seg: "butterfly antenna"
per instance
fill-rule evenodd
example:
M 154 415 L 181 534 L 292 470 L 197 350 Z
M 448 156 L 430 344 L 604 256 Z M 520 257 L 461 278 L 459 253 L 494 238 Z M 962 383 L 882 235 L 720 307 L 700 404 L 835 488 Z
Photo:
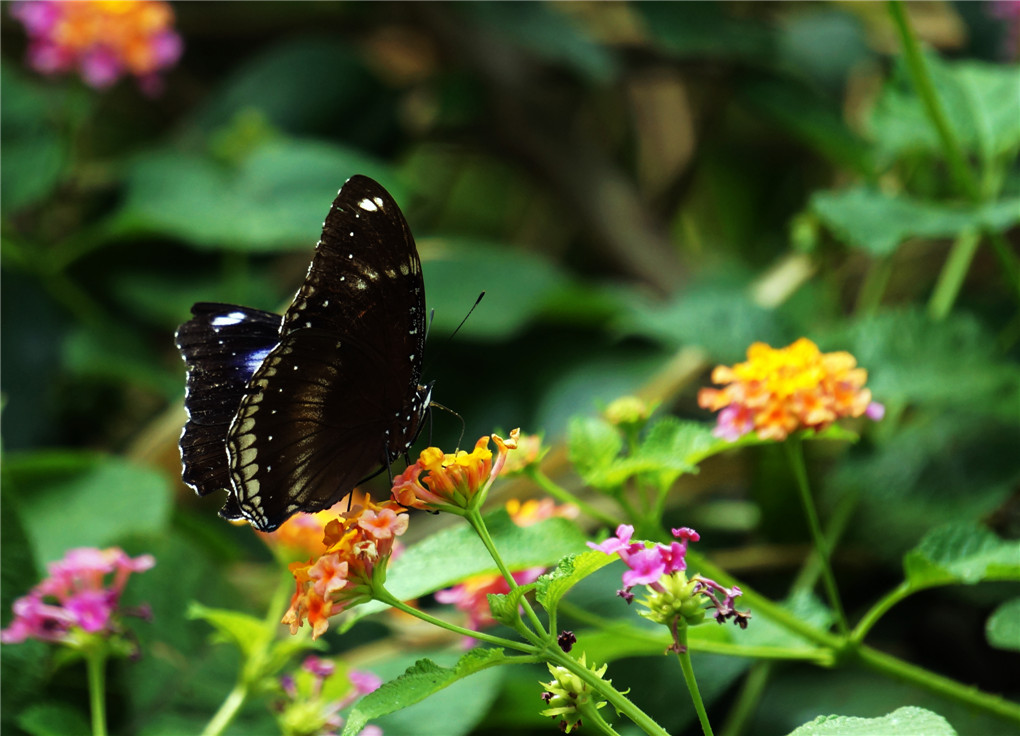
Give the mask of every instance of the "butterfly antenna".
M 449 343 L 464 325 L 473 312 L 478 306 L 484 297 L 486 292 L 482 291 L 477 298 L 475 302 L 468 311 L 455 330 L 448 336 L 443 344 L 444 346 Z M 430 329 L 435 312 L 432 309 L 428 324 L 426 328 L 426 341 Z M 438 354 L 438 350 L 430 352 L 430 360 L 429 365 L 431 365 L 431 360 Z
M 461 431 L 457 445 L 457 451 L 459 451 L 461 443 L 462 443 L 466 429 L 466 424 L 464 418 L 458 413 L 450 408 L 443 405 L 437 402 L 433 401 L 430 404 L 430 408 L 434 408 L 442 410 L 456 417 L 461 422 Z M 431 413 L 430 415 L 430 422 L 431 420 Z

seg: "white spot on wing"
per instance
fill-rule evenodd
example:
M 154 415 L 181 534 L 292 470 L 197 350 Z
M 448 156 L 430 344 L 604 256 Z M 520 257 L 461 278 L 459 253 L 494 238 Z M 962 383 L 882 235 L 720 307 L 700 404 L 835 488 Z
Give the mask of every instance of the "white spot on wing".
M 235 325 L 241 323 L 245 318 L 245 314 L 239 311 L 235 311 L 225 315 L 220 315 L 213 318 L 211 324 L 215 327 Z
M 382 203 L 377 197 L 375 202 L 367 198 L 365 198 L 358 202 L 358 206 L 364 210 L 372 212 L 377 211 Z

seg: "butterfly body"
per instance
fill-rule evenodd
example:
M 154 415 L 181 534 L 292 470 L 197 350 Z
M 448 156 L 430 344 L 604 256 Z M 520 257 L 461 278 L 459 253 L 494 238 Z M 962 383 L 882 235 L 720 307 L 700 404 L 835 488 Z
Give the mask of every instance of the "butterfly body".
M 396 203 L 382 187 L 367 177 L 355 176 L 343 186 L 331 207 L 304 282 L 283 316 L 232 305 L 203 303 L 193 306 L 193 318 L 178 329 L 177 344 L 189 369 L 185 404 L 190 416 L 181 438 L 183 479 L 201 495 L 225 488 L 229 498 L 220 513 L 227 518 L 245 518 L 260 530 L 271 531 L 296 511 L 317 511 L 335 504 L 372 471 L 404 455 L 421 430 L 429 408 L 432 387 L 419 385 L 425 326 L 424 286 L 417 252 L 411 233 Z

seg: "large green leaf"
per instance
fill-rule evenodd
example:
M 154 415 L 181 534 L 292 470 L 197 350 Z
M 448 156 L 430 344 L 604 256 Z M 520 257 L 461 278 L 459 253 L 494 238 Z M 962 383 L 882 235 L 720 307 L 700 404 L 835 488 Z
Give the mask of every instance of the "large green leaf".
M 972 61 L 945 62 L 929 54 L 927 64 L 949 125 L 957 139 L 967 151 L 986 159 L 1014 150 L 1020 143 L 1020 118 L 1017 101 L 1020 97 L 1020 67 Z M 886 85 L 873 111 L 870 125 L 879 155 L 886 164 L 904 156 L 919 153 L 939 155 L 943 147 L 940 139 L 912 85 L 905 69 L 901 66 L 895 75 Z
M 368 721 L 412 705 L 464 678 L 488 668 L 510 662 L 501 649 L 474 649 L 463 655 L 454 667 L 443 667 L 428 659 L 419 660 L 402 675 L 367 695 L 354 706 L 348 715 L 342 736 L 352 736 L 360 732 Z M 434 728 L 422 723 L 417 733 L 442 734 L 449 733 L 440 726 Z
M 49 120 L 57 100 L 56 93 L 33 84 L 11 69 L 7 62 L 0 66 L 0 85 L 3 89 L 4 103 L 0 110 L 0 126 L 3 130 L 3 165 L 0 169 L 0 201 L 4 215 L 36 202 L 48 195 L 56 185 L 64 169 L 67 155 L 66 144 L 60 135 L 60 129 Z
M 907 706 L 898 709 L 884 716 L 876 718 L 863 718 L 837 715 L 821 716 L 791 732 L 788 736 L 886 736 L 893 734 L 900 736 L 956 736 L 956 732 L 946 719 L 937 714 L 922 708 Z
M 524 330 L 530 322 L 545 311 L 553 298 L 569 286 L 569 280 L 555 265 L 540 256 L 509 247 L 470 239 L 440 237 L 417 240 L 424 261 L 423 268 L 429 306 L 437 311 L 432 330 L 435 335 L 453 331 L 483 289 L 486 296 L 461 329 L 461 334 L 477 339 L 494 340 L 505 339 Z
M 966 230 L 987 228 L 997 231 L 1003 231 L 1020 221 L 1020 198 L 1015 197 L 980 205 L 954 205 L 914 199 L 903 195 L 893 196 L 868 187 L 860 186 L 840 191 L 819 191 L 812 196 L 810 207 L 835 234 L 849 245 L 880 256 L 892 253 L 902 241 L 912 237 L 931 238 L 951 238 Z
M 910 551 L 903 560 L 907 581 L 916 588 L 953 584 L 973 584 L 987 580 L 1020 581 L 1020 542 L 1013 540 L 1002 540 L 989 530 L 972 524 L 960 523 L 946 525 L 931 531 L 916 548 Z
M 38 560 L 47 561 L 59 560 L 67 549 L 77 547 L 106 547 L 131 534 L 158 533 L 169 522 L 172 500 L 170 482 L 162 472 L 119 458 L 98 453 L 63 451 L 41 451 L 7 456 L 4 469 L 23 513 L 24 523 Z
M 400 202 L 406 196 L 386 167 L 358 152 L 323 142 L 275 139 L 265 142 L 236 167 L 219 164 L 206 157 L 179 151 L 158 150 L 139 157 L 129 171 L 125 201 L 111 228 L 123 236 L 143 231 L 174 237 L 201 249 L 231 249 L 246 252 L 270 252 L 290 249 L 308 251 L 316 241 L 333 198 L 345 179 L 359 172 L 380 180 Z

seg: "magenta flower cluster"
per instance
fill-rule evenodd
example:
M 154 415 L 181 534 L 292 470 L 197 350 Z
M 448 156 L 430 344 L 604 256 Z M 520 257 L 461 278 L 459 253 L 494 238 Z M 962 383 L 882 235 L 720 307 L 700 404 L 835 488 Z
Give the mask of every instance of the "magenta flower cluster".
M 629 602 L 634 598 L 630 591 L 636 585 L 645 585 L 661 592 L 663 587 L 657 582 L 662 576 L 687 569 L 685 556 L 689 541 L 699 541 L 700 537 L 695 530 L 685 527 L 671 530 L 673 535 L 681 541 L 672 541 L 669 545 L 658 544 L 649 547 L 643 542 L 631 542 L 634 527 L 630 525 L 621 525 L 617 528 L 615 537 L 610 537 L 600 545 L 589 542 L 589 547 L 607 554 L 618 554 L 629 568 L 623 575 L 624 589 L 617 593 Z
M 4 643 L 18 643 L 30 638 L 50 642 L 65 642 L 76 630 L 92 634 L 114 634 L 117 630 L 116 613 L 126 613 L 118 610 L 121 595 L 130 574 L 150 569 L 156 562 L 150 554 L 132 558 L 118 548 L 105 549 L 81 548 L 70 550 L 63 559 L 48 566 L 49 576 L 39 583 L 26 595 L 16 600 L 13 605 L 15 617 L 10 626 L 0 632 L 0 640 Z M 148 611 L 132 611 L 137 615 L 146 615 Z

